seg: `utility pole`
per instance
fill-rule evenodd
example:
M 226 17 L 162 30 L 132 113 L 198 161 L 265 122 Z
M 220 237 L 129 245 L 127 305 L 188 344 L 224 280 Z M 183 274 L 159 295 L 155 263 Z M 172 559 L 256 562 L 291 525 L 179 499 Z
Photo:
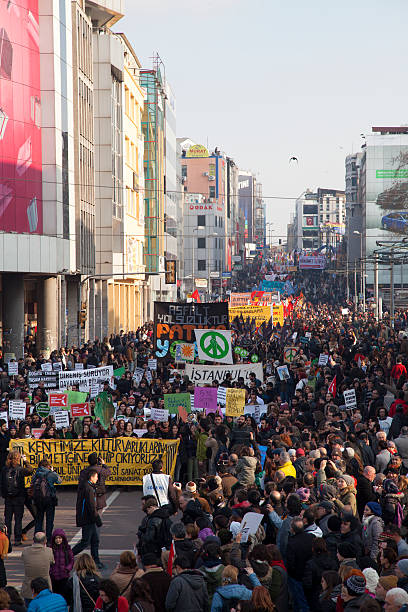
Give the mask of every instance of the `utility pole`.
M 379 299 L 378 292 L 378 255 L 375 251 L 374 256 L 374 308 L 375 320 L 378 321 L 379 319 L 379 308 L 378 297 Z

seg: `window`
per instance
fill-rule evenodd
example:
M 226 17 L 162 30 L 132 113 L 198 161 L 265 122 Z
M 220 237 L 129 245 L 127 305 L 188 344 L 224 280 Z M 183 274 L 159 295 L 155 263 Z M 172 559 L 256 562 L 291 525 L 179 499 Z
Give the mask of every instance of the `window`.
M 187 165 L 183 165 L 181 169 L 182 171 L 182 178 L 187 178 Z
M 328 214 L 326 214 L 326 221 L 328 222 L 330 219 L 330 215 Z
M 197 241 L 197 248 L 205 249 L 206 247 L 206 238 L 200 237 Z
M 198 271 L 205 271 L 206 269 L 206 260 L 198 260 Z
M 215 186 L 209 186 L 209 196 L 210 198 L 214 198 L 216 197 L 215 192 Z
M 206 224 L 206 219 L 205 215 L 198 215 L 197 218 L 197 226 L 205 226 Z
M 306 214 L 315 214 L 318 212 L 317 207 L 317 205 L 316 205 L 307 204 L 303 205 L 303 213 Z
M 217 226 L 217 216 L 215 216 L 215 217 L 214 220 L 215 218 L 214 224 L 216 228 Z

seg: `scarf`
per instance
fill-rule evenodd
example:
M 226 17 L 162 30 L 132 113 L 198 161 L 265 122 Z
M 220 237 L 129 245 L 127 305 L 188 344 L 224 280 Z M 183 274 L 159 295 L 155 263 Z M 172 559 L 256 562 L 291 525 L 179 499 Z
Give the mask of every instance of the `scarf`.
M 73 572 L 73 609 L 77 612 L 82 612 L 82 607 L 81 596 L 79 580 L 78 574 L 75 572 Z

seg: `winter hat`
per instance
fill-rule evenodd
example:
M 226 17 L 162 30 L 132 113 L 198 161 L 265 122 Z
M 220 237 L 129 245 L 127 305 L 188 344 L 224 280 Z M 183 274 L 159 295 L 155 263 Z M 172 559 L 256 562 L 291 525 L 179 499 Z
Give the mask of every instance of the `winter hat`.
M 186 491 L 187 491 L 191 493 L 196 493 L 197 489 L 196 484 L 193 482 L 191 481 L 186 484 Z
M 310 496 L 310 492 L 311 492 L 309 488 L 304 487 L 297 490 L 296 489 L 296 493 L 299 497 L 301 501 L 308 501 Z
M 398 580 L 397 576 L 393 575 L 387 575 L 389 576 L 384 576 L 380 577 L 378 582 L 386 591 L 390 590 L 392 588 L 396 588 Z
M 400 571 L 406 576 L 408 576 L 408 559 L 401 559 L 401 560 L 397 562 L 397 566 Z
M 318 507 L 322 508 L 327 511 L 329 512 L 333 511 L 334 507 L 333 503 L 329 501 L 325 500 L 324 500 L 318 504 Z
M 367 590 L 371 593 L 374 593 L 379 580 L 379 576 L 376 570 L 372 568 L 364 568 L 363 572 L 366 582 L 366 586 Z
M 347 579 L 346 584 L 347 589 L 350 595 L 358 596 L 365 593 L 366 587 L 366 581 L 364 577 L 357 575 L 352 575 Z
M 382 510 L 380 504 L 376 502 L 372 501 L 373 502 L 368 502 L 366 505 L 371 511 L 373 514 L 379 517 L 383 516 L 382 515 Z
M 354 486 L 354 480 L 351 475 L 346 474 L 342 474 L 342 475 L 338 477 L 341 478 L 345 481 L 347 486 Z
M 337 493 L 336 488 L 332 485 L 324 483 L 323 482 L 320 486 L 320 491 L 319 489 L 320 496 L 322 500 L 330 500 L 334 498 L 336 498 Z
M 305 456 L 305 452 L 302 448 L 298 448 L 296 451 L 296 457 Z
M 337 549 L 340 556 L 344 558 L 344 559 L 355 558 L 356 556 L 356 547 L 351 543 L 347 542 L 343 542 L 338 545 Z
M 336 533 L 340 531 L 341 525 L 341 519 L 336 515 L 332 515 L 334 516 L 330 516 L 327 522 L 327 526 L 329 530 Z

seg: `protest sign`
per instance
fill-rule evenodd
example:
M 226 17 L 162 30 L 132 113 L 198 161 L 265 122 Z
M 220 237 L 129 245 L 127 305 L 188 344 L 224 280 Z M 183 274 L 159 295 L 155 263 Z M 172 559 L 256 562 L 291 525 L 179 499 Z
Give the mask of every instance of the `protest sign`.
M 86 392 L 68 390 L 67 394 L 68 396 L 68 406 L 70 406 L 73 404 L 78 404 L 83 403 L 86 401 L 88 393 Z
M 56 429 L 68 428 L 69 426 L 69 415 L 68 411 L 64 410 L 60 411 L 58 411 L 53 414 L 55 423 Z
M 100 387 L 101 387 L 100 383 L 96 380 L 91 380 L 90 383 L 89 393 L 91 398 L 95 398 L 98 394 L 100 391 Z
M 0 419 L 3 419 L 6 423 L 8 426 L 8 415 L 7 411 L 2 411 L 4 412 L 0 412 Z
M 226 364 L 233 364 L 233 359 L 231 347 L 231 330 L 205 330 L 195 329 L 194 331 L 197 343 L 198 359 Z
M 32 428 L 31 431 L 32 434 L 35 439 L 39 439 L 44 432 L 44 429 L 42 428 Z
M 204 410 L 206 415 L 212 412 L 216 412 L 217 408 L 217 387 L 195 387 L 194 392 L 194 405 L 196 409 L 200 409 Z
M 272 306 L 272 310 L 273 324 L 275 326 L 279 323 L 281 327 L 284 325 L 284 317 L 283 304 L 275 304 L 275 302 Z
M 283 352 L 284 357 L 284 361 L 287 363 L 292 363 L 294 360 L 299 351 L 299 348 L 294 346 L 286 346 L 284 349 L 284 354 Z
M 75 370 L 83 370 L 84 368 L 84 364 L 82 363 L 75 363 Z
M 66 393 L 57 392 L 53 392 L 48 394 L 48 402 L 50 407 L 67 408 L 68 408 L 68 394 Z
M 153 408 L 151 410 L 151 419 L 155 421 L 157 421 L 164 422 L 168 420 L 169 412 L 167 409 L 163 409 Z
M 50 439 L 42 440 L 20 439 L 11 441 L 11 447 L 19 451 L 27 456 L 27 462 L 32 465 L 38 465 L 40 461 L 46 457 L 52 465 L 55 471 L 62 479 L 62 485 L 78 484 L 79 475 L 80 471 L 89 465 L 88 460 L 89 454 L 95 452 L 111 470 L 111 474 L 106 480 L 107 485 L 142 485 L 143 475 L 151 473 L 153 461 L 160 458 L 163 460 L 163 472 L 173 477 L 179 444 L 179 440 L 161 440 L 123 437 L 125 438 L 110 438 L 90 440 L 82 439 L 62 439 L 56 440 Z
M 154 302 L 154 336 L 153 341 L 155 357 L 162 360 L 169 361 L 175 357 L 175 347 L 177 342 L 186 342 L 190 343 L 194 341 L 193 329 L 229 329 L 228 310 L 227 302 L 196 303 L 160 302 Z
M 52 365 L 52 367 L 53 371 L 57 372 L 62 371 L 62 363 L 60 362 L 54 362 Z
M 178 413 L 182 421 L 185 423 L 188 421 L 188 414 L 184 406 L 179 406 L 177 410 L 178 410 Z
M 279 376 L 279 379 L 282 381 L 289 380 L 290 376 L 289 372 L 288 367 L 287 365 L 285 365 L 277 367 L 277 371 Z
M 24 420 L 26 416 L 26 409 L 27 407 L 25 402 L 18 400 L 9 400 L 9 420 Z
M 305 337 L 309 339 L 310 340 L 312 336 L 312 333 L 309 331 L 305 333 Z
M 151 370 L 157 370 L 157 359 L 150 358 L 152 359 L 148 359 L 148 368 Z
M 262 513 L 251 512 L 247 512 L 244 516 L 241 523 L 240 528 L 240 533 L 242 533 L 241 542 L 246 543 L 250 535 L 255 535 L 258 529 L 263 518 Z
M 347 409 L 353 409 L 357 407 L 356 393 L 355 389 L 350 389 L 352 390 L 347 390 L 343 392 L 345 403 Z
M 34 389 L 39 386 L 40 383 L 43 383 L 45 390 L 54 389 L 58 388 L 58 380 L 59 372 L 50 372 L 34 371 L 32 372 L 28 372 L 28 382 L 30 390 Z
M 192 412 L 191 411 L 191 399 L 189 393 L 176 393 L 172 394 L 164 394 L 164 403 L 165 409 L 169 411 L 169 414 L 178 414 L 178 406 L 183 406 L 188 413 Z
M 217 404 L 219 404 L 225 406 L 226 402 L 226 387 L 220 386 L 218 386 L 217 391 Z
M 249 383 L 249 373 L 255 373 L 256 378 L 263 382 L 263 370 L 262 363 L 257 363 L 255 364 L 214 365 L 186 364 L 185 373 L 195 385 L 202 385 L 210 383 L 214 381 L 223 382 L 228 374 L 231 374 L 232 382 L 237 381 L 239 377 L 243 377 L 245 385 Z
M 299 270 L 306 269 L 324 269 L 326 262 L 326 257 L 323 255 L 316 256 L 306 255 L 299 255 Z
M 14 361 L 10 361 L 7 365 L 8 365 L 8 374 L 9 376 L 18 375 L 18 362 Z
M 318 364 L 320 366 L 326 366 L 328 362 L 329 356 L 326 354 L 320 354 Z
M 70 408 L 71 416 L 74 418 L 82 417 L 86 416 L 90 416 L 91 413 L 89 403 L 80 403 L 76 404 L 71 404 Z
M 41 364 L 41 370 L 45 372 L 53 371 L 53 367 L 52 363 L 48 362 L 46 362 Z
M 277 299 L 279 294 L 264 291 L 260 292 L 257 291 L 252 293 L 231 293 L 230 295 L 229 302 L 230 308 L 251 305 L 268 305 Z
M 15 360 L 16 358 L 16 356 L 14 352 L 5 352 L 3 358 L 5 363 L 8 364 L 10 360 Z
M 126 369 L 123 365 L 123 367 L 118 368 L 114 370 L 113 374 L 115 378 L 119 378 L 124 374 L 126 373 Z M 89 369 L 89 366 L 88 367 Z
M 145 429 L 133 429 L 133 433 L 135 433 L 137 437 L 141 437 L 149 430 Z
M 152 375 L 150 370 L 146 370 L 145 375 L 146 379 L 149 384 L 152 382 Z
M 257 424 L 259 424 L 260 420 L 261 412 L 266 412 L 267 411 L 267 407 L 263 404 L 253 404 L 249 405 L 245 405 L 244 408 L 244 415 L 249 415 L 253 417 Z
M 43 402 L 39 402 L 35 407 L 37 413 L 41 418 L 45 418 L 50 414 L 50 410 L 51 410 L 48 404 L 48 403 Z
M 226 416 L 230 416 L 235 417 L 242 415 L 244 413 L 245 399 L 245 389 L 236 389 L 228 388 L 226 394 Z
M 84 382 L 88 382 L 92 380 L 104 381 L 106 380 L 111 382 L 113 375 L 113 365 L 83 370 L 77 370 L 71 371 L 67 370 L 59 373 L 59 389 L 66 389 L 74 385 L 78 385 Z
M 251 320 L 254 319 L 256 327 L 258 327 L 264 322 L 268 322 L 272 315 L 272 309 L 270 305 L 268 306 L 246 306 L 229 308 L 229 319 L 232 323 L 236 317 L 242 317 L 246 320 L 248 316 Z
M 195 352 L 195 348 L 194 344 L 190 343 L 180 342 L 172 343 L 175 349 L 174 354 L 174 358 L 176 362 L 194 361 Z

